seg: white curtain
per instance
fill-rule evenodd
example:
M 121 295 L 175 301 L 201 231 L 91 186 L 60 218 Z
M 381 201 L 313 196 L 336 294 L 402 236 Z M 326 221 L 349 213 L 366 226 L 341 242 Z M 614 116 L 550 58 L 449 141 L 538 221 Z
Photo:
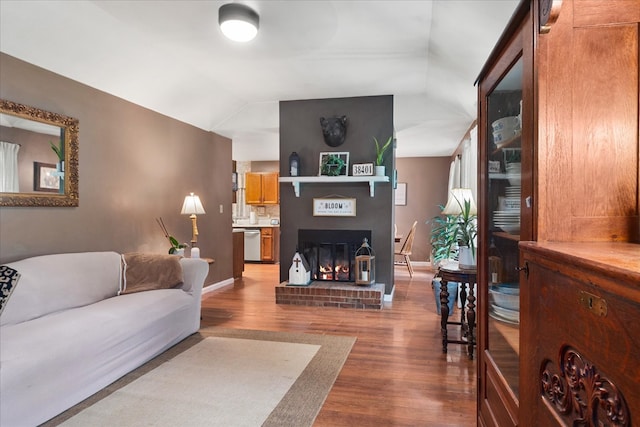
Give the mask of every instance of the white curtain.
M 18 154 L 20 147 L 18 144 L 0 141 L 0 192 L 19 192 L 18 158 Z
M 477 180 L 478 170 L 477 166 L 478 162 L 477 139 L 477 125 L 470 132 L 470 138 L 464 141 L 461 163 L 461 168 L 460 186 L 463 188 L 470 188 L 472 192 L 474 200 L 477 202 Z
M 448 187 L 449 192 L 454 188 L 459 188 L 461 183 L 460 166 L 460 160 L 459 156 L 455 156 L 457 157 L 451 162 L 450 169 Z

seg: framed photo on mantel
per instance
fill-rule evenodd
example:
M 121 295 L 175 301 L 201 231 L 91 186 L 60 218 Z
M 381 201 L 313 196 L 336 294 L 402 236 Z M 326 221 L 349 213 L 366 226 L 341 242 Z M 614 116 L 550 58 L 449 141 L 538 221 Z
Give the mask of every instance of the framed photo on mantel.
M 349 152 L 321 152 L 319 160 L 319 176 L 348 176 L 349 166 Z

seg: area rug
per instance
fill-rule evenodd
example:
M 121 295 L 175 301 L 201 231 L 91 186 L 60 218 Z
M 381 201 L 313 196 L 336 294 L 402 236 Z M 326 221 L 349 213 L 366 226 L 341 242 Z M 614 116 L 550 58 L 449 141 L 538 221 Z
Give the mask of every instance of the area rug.
M 44 424 L 44 426 L 172 426 L 311 426 L 336 379 L 355 341 L 353 337 L 215 328 L 207 328 L 200 331 L 96 394 Z

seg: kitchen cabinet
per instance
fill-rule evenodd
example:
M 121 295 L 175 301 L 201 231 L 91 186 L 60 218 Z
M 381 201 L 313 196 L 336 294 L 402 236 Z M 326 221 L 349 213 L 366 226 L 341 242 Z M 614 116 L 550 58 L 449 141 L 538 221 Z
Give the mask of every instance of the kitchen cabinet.
M 279 261 L 279 228 L 275 227 L 262 227 L 261 230 L 261 260 L 264 262 L 275 262 Z
M 638 40 L 640 4 L 622 0 L 556 1 L 546 0 L 522 0 L 478 77 L 478 85 L 479 221 L 478 250 L 478 424 L 482 426 L 512 426 L 565 425 L 561 420 L 552 423 L 542 416 L 538 419 L 527 410 L 542 399 L 539 374 L 541 366 L 535 366 L 530 349 L 544 341 L 543 335 L 555 336 L 561 333 L 550 318 L 549 329 L 540 329 L 530 298 L 533 293 L 546 302 L 550 294 L 534 288 L 542 286 L 539 281 L 527 281 L 520 249 L 527 242 L 616 242 L 640 253 L 639 189 Z M 597 363 L 606 367 L 615 360 L 602 356 Z
M 279 203 L 279 175 L 277 172 L 269 173 L 255 173 L 247 172 L 245 175 L 245 192 L 246 204 L 256 205 L 277 204 Z
M 244 269 L 244 232 L 239 230 L 238 231 L 234 230 L 232 234 L 233 238 L 232 246 L 233 256 L 233 278 L 236 279 L 242 278 L 242 276 Z
M 276 227 L 264 227 L 260 229 L 260 259 L 265 262 L 275 262 L 279 261 L 279 255 L 280 251 L 279 247 L 280 237 L 280 229 Z

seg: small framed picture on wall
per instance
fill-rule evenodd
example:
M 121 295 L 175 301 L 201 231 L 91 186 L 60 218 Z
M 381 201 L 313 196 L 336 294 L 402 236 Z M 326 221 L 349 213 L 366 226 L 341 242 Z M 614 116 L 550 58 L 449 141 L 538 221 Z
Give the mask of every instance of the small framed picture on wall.
M 398 182 L 397 187 L 394 191 L 395 199 L 395 205 L 407 205 L 407 183 L 405 182 Z

